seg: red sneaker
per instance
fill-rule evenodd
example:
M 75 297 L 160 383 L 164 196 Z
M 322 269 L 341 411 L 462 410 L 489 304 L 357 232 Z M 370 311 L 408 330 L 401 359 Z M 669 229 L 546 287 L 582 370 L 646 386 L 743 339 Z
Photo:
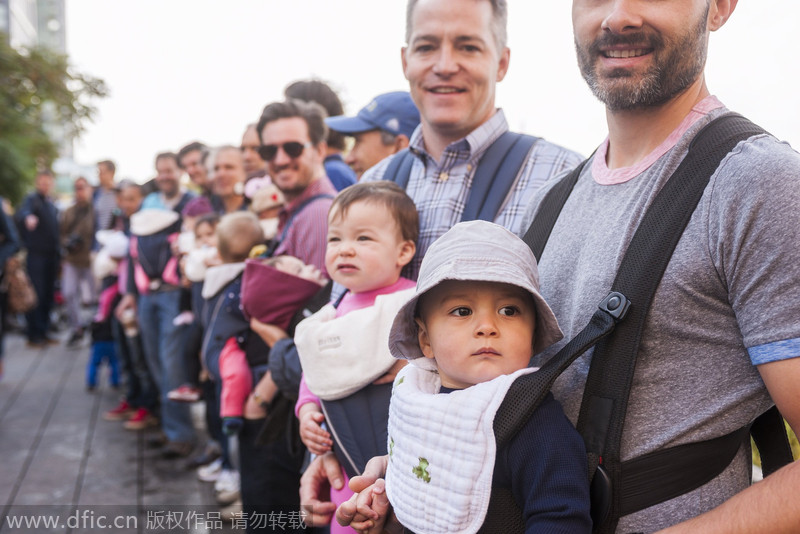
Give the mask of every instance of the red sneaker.
M 108 411 L 104 413 L 103 418 L 109 421 L 118 421 L 128 419 L 136 410 L 124 399 L 122 399 L 117 407 Z
M 196 402 L 200 400 L 201 396 L 201 391 L 199 388 L 189 385 L 183 385 L 168 392 L 167 397 L 171 400 L 181 402 Z
M 151 414 L 146 408 L 139 408 L 134 415 L 129 418 L 123 425 L 124 428 L 130 430 L 141 430 L 158 425 L 158 421 L 156 417 Z

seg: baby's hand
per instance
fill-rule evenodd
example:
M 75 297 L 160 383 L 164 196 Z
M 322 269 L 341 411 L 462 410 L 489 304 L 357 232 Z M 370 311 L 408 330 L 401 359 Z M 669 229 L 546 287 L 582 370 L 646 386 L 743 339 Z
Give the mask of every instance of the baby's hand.
M 372 534 L 382 533 L 391 512 L 391 507 L 385 492 L 385 483 L 384 479 L 378 479 L 375 483 L 359 493 L 354 494 L 348 501 L 342 503 L 336 512 L 336 518 L 340 525 L 349 526 L 357 531 Z
M 323 429 L 321 425 L 324 421 L 324 415 L 317 409 L 301 409 L 300 418 L 300 435 L 301 439 L 311 453 L 321 455 L 331 450 L 332 442 L 330 433 Z

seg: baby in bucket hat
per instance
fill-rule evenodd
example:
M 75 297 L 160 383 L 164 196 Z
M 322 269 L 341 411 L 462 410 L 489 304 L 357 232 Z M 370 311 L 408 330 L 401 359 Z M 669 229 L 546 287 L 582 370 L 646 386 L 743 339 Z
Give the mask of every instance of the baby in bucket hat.
M 521 431 L 498 451 L 493 428 L 494 417 L 511 384 L 520 375 L 536 371 L 528 366 L 532 356 L 563 337 L 555 316 L 539 292 L 539 279 L 535 256 L 521 239 L 501 226 L 483 220 L 459 223 L 432 244 L 422 263 L 415 294 L 399 311 L 390 330 L 389 347 L 393 357 L 411 361 L 395 379 L 389 412 L 388 435 L 389 458 L 385 481 L 379 479 L 372 487 L 372 508 L 380 516 L 390 502 L 400 523 L 417 533 L 477 532 L 485 522 L 493 492 L 510 490 L 525 522 L 526 531 L 590 533 L 589 494 L 585 449 L 581 438 L 550 393 Z

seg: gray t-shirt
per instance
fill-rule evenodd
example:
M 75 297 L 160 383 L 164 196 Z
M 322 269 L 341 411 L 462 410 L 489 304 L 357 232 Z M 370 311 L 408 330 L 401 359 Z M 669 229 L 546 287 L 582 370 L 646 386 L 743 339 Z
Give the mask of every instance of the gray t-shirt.
M 723 435 L 747 424 L 772 404 L 755 365 L 800 355 L 800 154 L 770 136 L 762 134 L 739 144 L 723 161 L 712 178 L 675 251 L 655 295 L 646 323 L 632 388 L 622 446 L 623 460 L 659 449 Z M 542 293 L 555 312 L 566 339 L 536 358 L 537 366 L 583 328 L 610 287 L 631 236 L 654 197 L 685 156 L 693 136 L 712 119 L 728 110 L 719 108 L 698 119 L 667 153 L 634 178 L 616 185 L 600 185 L 592 178 L 591 161 L 587 164 L 552 233 L 539 265 Z M 652 531 L 674 524 L 717 506 L 750 483 L 748 451 L 743 449 L 724 474 L 689 494 L 623 518 L 617 532 Z M 591 354 L 578 359 L 555 384 L 553 392 L 572 421 L 576 422 Z M 536 195 L 528 220 L 535 214 L 535 205 L 548 190 L 547 186 Z

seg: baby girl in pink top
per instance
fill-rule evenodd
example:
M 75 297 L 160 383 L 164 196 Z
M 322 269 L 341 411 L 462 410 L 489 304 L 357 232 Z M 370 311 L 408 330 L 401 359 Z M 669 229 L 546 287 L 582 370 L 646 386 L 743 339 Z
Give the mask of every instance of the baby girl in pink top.
M 328 220 L 328 240 L 325 261 L 328 276 L 348 290 L 336 308 L 335 317 L 328 325 L 339 325 L 336 321 L 357 310 L 378 309 L 377 298 L 398 294 L 388 309 L 385 299 L 381 307 L 383 315 L 377 317 L 377 322 L 390 324 L 398 308 L 413 295 L 414 282 L 400 276 L 401 270 L 415 255 L 418 232 L 418 217 L 415 205 L 402 188 L 391 182 L 358 183 L 342 191 L 335 199 L 330 209 Z M 309 450 L 316 455 L 330 454 L 333 449 L 342 464 L 342 454 L 350 458 L 342 449 L 347 441 L 347 427 L 335 429 L 335 421 L 326 421 L 322 410 L 328 401 L 321 401 L 314 388 L 315 383 L 326 382 L 332 370 L 308 368 L 310 360 L 301 342 L 302 332 L 315 329 L 314 315 L 298 325 L 295 338 L 304 374 L 295 411 L 300 421 L 300 437 Z M 368 346 L 363 351 L 355 350 L 359 358 L 370 358 L 373 351 L 368 347 L 383 346 L 388 352 L 388 327 L 385 339 L 367 339 L 376 329 L 364 327 L 360 322 L 357 328 L 336 331 L 334 336 L 328 330 L 323 339 L 310 344 L 313 349 L 333 338 L 344 338 L 342 345 Z M 359 376 L 358 365 L 332 369 L 346 381 L 351 379 L 355 390 L 385 384 L 388 389 L 400 366 L 389 362 L 389 367 L 379 371 L 383 375 L 379 378 Z M 338 506 L 353 494 L 347 487 L 347 473 L 343 471 L 345 484 L 342 490 L 331 490 L 331 500 Z M 384 434 L 388 413 L 388 397 L 381 417 L 381 407 L 371 406 L 370 410 L 377 411 Z M 342 527 L 333 522 L 331 532 L 353 532 L 349 527 Z M 351 462 L 351 472 L 364 468 Z M 333 396 L 336 402 L 351 395 Z M 314 375 L 321 375 L 322 380 L 312 381 Z M 406 299 L 397 292 L 408 293 Z M 338 439 L 334 449 L 334 434 Z M 385 437 L 382 444 L 385 450 Z

